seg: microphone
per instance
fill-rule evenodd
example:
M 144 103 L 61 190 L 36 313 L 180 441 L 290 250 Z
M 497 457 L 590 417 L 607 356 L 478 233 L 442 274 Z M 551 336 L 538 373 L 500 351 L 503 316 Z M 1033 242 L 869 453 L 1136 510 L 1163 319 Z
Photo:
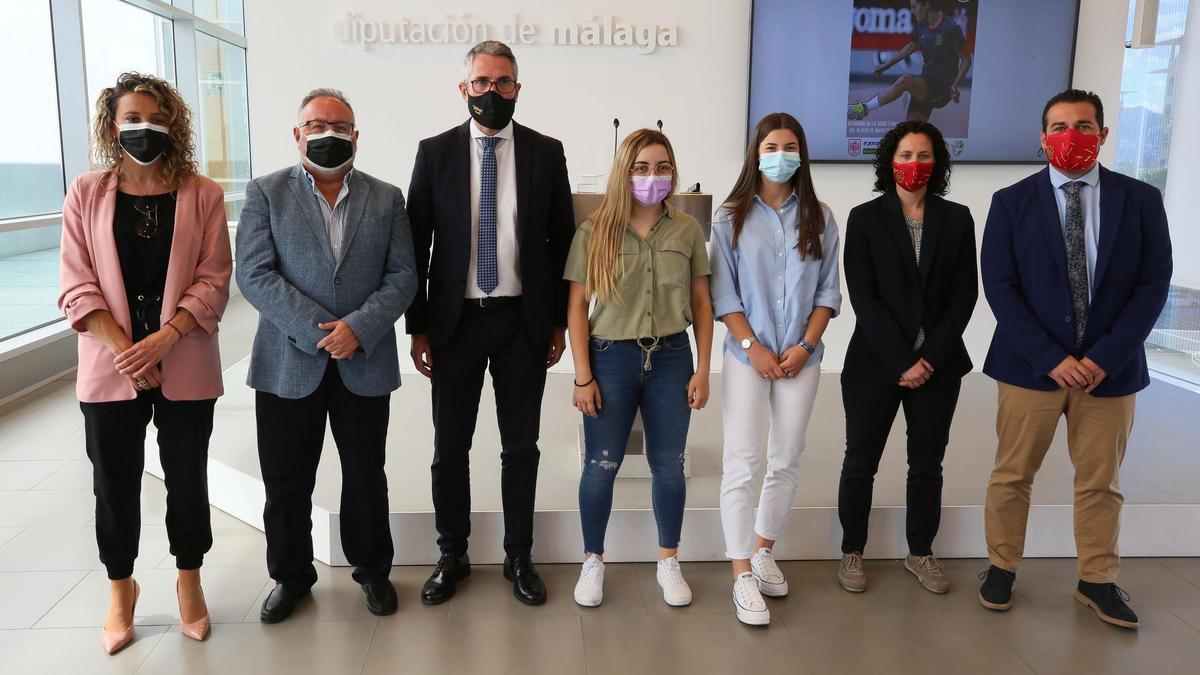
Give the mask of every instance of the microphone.
M 619 118 L 613 118 L 614 134 L 614 138 L 613 151 L 614 159 L 617 153 L 618 141 L 618 131 L 620 124 Z
M 660 118 L 658 121 L 657 119 L 657 126 L 659 133 L 662 133 L 663 126 L 663 122 Z

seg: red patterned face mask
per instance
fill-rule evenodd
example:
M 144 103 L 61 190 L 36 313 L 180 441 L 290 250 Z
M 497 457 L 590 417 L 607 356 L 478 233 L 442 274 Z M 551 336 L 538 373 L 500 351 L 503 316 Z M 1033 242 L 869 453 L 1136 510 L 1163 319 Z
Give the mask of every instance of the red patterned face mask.
M 1050 164 L 1063 171 L 1074 172 L 1088 170 L 1096 161 L 1101 137 L 1097 134 L 1086 134 L 1075 129 L 1068 129 L 1061 132 L 1047 136 L 1044 148 Z
M 935 167 L 935 162 L 920 162 L 916 161 L 905 163 L 893 162 L 894 180 L 897 185 L 909 192 L 915 192 L 926 186 L 930 179 Z

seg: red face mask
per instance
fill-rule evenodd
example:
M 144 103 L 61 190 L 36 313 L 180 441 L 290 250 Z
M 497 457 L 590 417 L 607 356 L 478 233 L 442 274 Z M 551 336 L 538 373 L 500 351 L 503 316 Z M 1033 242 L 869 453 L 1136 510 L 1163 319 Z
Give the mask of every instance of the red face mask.
M 1073 172 L 1087 170 L 1095 163 L 1101 138 L 1100 135 L 1086 134 L 1075 129 L 1068 129 L 1055 134 L 1047 135 L 1044 148 L 1050 164 L 1063 171 Z
M 893 162 L 894 180 L 897 185 L 909 192 L 915 192 L 926 186 L 930 179 L 935 167 L 935 162 L 920 162 L 916 161 L 905 163 Z

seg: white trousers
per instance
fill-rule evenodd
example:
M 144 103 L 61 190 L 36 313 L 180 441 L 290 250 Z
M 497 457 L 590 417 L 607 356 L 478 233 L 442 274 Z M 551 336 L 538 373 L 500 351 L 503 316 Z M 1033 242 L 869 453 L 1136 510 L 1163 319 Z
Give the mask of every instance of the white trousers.
M 722 408 L 724 435 L 723 470 L 720 497 L 721 518 L 726 542 L 726 556 L 731 559 L 750 559 L 755 551 L 756 535 L 775 541 L 782 535 L 797 489 L 799 460 L 804 448 L 806 431 L 813 408 L 820 377 L 819 363 L 805 368 L 794 378 L 772 381 L 764 379 L 751 367 L 742 363 L 728 351 L 723 358 L 722 383 Z M 758 504 L 757 521 L 754 510 L 753 480 L 760 466 L 764 448 L 766 452 L 766 471 Z

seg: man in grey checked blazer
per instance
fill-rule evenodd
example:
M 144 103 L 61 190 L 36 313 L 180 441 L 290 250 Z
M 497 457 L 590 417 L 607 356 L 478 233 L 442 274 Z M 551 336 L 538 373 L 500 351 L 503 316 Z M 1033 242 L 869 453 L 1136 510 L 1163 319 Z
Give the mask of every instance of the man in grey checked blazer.
M 314 90 L 302 103 L 294 134 L 302 162 L 249 182 L 237 232 L 237 280 L 243 295 L 261 312 L 247 382 L 255 390 L 258 448 L 266 494 L 264 514 L 269 574 L 278 584 L 263 604 L 262 620 L 269 623 L 284 620 L 316 581 L 311 534 L 311 499 L 328 416 L 343 468 L 340 531 L 343 548 L 373 614 L 390 614 L 396 610 L 395 591 L 387 579 L 393 556 L 384 465 L 390 393 L 400 386 L 395 324 L 412 301 L 417 281 L 412 236 L 401 189 L 352 168 L 358 137 L 351 106 L 337 90 Z

